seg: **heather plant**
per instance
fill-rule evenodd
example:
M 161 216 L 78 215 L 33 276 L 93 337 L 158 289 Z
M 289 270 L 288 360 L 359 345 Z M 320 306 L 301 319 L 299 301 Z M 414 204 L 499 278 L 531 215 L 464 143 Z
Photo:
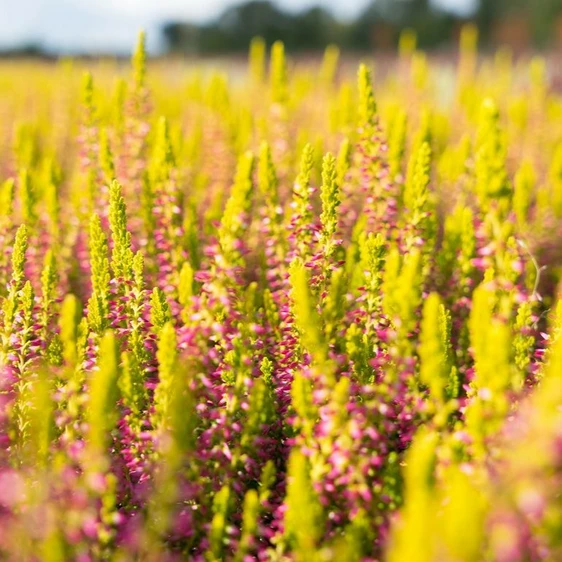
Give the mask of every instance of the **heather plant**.
M 149 61 L 142 33 L 133 55 L 131 73 L 108 61 L 0 64 L 0 485 L 0 560 L 45 561 L 159 560 L 230 561 L 547 561 L 560 559 L 560 430 L 562 354 L 561 254 L 557 242 L 561 231 L 562 101 L 542 58 L 514 65 L 505 53 L 479 59 L 475 29 L 462 30 L 457 67 L 447 66 L 418 51 L 412 31 L 402 35 L 397 63 L 388 70 L 367 60 L 357 65 L 331 45 L 318 64 L 292 58 L 280 41 L 268 49 L 260 37 L 251 42 L 247 72 L 233 73 Z

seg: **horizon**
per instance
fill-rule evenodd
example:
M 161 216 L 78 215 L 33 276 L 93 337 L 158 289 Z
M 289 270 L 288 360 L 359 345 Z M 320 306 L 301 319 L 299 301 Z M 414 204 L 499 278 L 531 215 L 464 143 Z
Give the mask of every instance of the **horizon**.
M 111 0 L 21 0 L 15 3 L 1 0 L 5 17 L 0 20 L 0 49 L 10 49 L 33 45 L 47 52 L 62 54 L 86 54 L 90 52 L 126 54 L 133 48 L 139 30 L 144 29 L 147 34 L 147 47 L 150 54 L 161 54 L 165 48 L 161 32 L 163 24 L 172 21 L 187 21 L 199 24 L 210 22 L 227 8 L 243 2 L 230 0 L 208 0 L 204 3 L 187 2 L 180 0 L 161 0 L 156 3 L 149 0 L 122 0 L 118 5 Z M 295 12 L 317 5 L 327 8 L 340 19 L 353 19 L 369 4 L 369 0 L 281 0 L 273 3 L 286 10 Z M 476 0 L 433 0 L 434 6 L 461 14 L 468 14 L 474 9 Z

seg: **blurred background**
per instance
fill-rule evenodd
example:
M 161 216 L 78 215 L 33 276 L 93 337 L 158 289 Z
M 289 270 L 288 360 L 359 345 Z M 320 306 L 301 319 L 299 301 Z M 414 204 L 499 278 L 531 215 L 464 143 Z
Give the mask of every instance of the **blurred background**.
M 261 34 L 269 44 L 278 39 L 283 40 L 291 52 L 315 52 L 334 42 L 347 51 L 393 50 L 402 29 L 411 28 L 416 31 L 419 46 L 428 49 L 447 49 L 456 42 L 460 28 L 468 21 L 476 23 L 480 29 L 480 46 L 492 48 L 499 45 L 508 45 L 515 51 L 562 46 L 562 0 L 277 0 L 253 0 L 247 1 L 215 0 L 0 0 L 0 51 L 4 56 L 123 55 L 129 54 L 140 28 L 148 31 L 148 47 L 151 55 L 217 55 L 246 51 L 251 37 Z

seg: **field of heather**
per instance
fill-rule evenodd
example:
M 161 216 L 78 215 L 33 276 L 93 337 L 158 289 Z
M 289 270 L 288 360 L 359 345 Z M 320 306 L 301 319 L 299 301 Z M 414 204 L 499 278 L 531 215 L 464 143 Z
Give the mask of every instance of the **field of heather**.
M 269 52 L 258 38 L 252 44 L 247 65 L 215 71 L 210 66 L 146 60 L 142 33 L 129 66 L 109 61 L 0 62 L 0 560 L 8 562 L 249 561 L 290 562 L 556 562 L 562 558 L 562 305 L 557 299 L 562 275 L 562 97 L 553 86 L 553 69 L 542 58 L 512 58 L 507 51 L 478 56 L 475 31 L 464 29 L 458 54 L 439 62 L 416 50 L 413 36 L 405 34 L 394 62 L 380 71 L 376 60 L 340 60 L 337 48 L 328 48 L 321 62 L 292 60 L 279 42 Z

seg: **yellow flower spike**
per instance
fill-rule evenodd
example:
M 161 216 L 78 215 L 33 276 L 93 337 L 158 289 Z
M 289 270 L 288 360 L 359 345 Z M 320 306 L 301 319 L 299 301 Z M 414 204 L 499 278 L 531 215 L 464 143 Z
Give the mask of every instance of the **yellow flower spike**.
M 411 218 L 409 223 L 415 226 L 421 221 L 426 209 L 427 202 L 429 197 L 428 188 L 430 180 L 431 164 L 431 149 L 428 142 L 424 142 L 412 156 L 408 167 L 410 171 L 405 183 L 403 199 L 405 208 Z
M 49 373 L 43 369 L 39 369 L 36 380 L 26 387 L 24 399 L 30 403 L 28 422 L 30 426 L 29 433 L 30 438 L 24 452 L 24 457 L 30 465 L 40 468 L 48 467 L 49 458 L 52 453 L 50 447 L 55 434 L 55 406 L 53 398 L 54 386 L 54 381 L 49 378 Z
M 78 327 L 82 314 L 81 306 L 79 301 L 76 296 L 72 294 L 67 294 L 62 303 L 59 317 L 60 337 L 63 347 L 63 357 L 66 365 L 71 368 L 76 365 L 78 357 Z
M 320 80 L 323 85 L 328 88 L 332 86 L 334 83 L 338 67 L 340 55 L 340 50 L 336 45 L 330 44 L 325 49 L 320 69 Z
M 159 186 L 168 180 L 175 165 L 175 157 L 172 145 L 168 123 L 166 117 L 161 117 L 158 121 L 154 143 L 150 169 L 150 176 L 152 185 Z
M 336 183 L 341 187 L 344 182 L 349 169 L 351 165 L 352 151 L 352 147 L 350 142 L 348 138 L 346 138 L 341 142 L 337 157 L 336 164 L 337 176 Z
M 417 90 L 423 92 L 427 88 L 429 81 L 429 72 L 430 70 L 426 55 L 422 53 L 417 52 L 412 55 L 411 78 L 413 83 Z
M 249 71 L 251 79 L 255 85 L 262 85 L 265 79 L 266 65 L 266 45 L 264 39 L 258 36 L 251 40 L 249 52 Z
M 171 311 L 164 292 L 157 287 L 154 287 L 150 297 L 151 311 L 150 315 L 152 327 L 157 335 L 162 328 L 171 321 Z
M 259 516 L 262 509 L 260 505 L 258 493 L 252 489 L 245 494 L 243 508 L 241 537 L 239 547 L 235 558 L 235 562 L 242 562 L 250 549 L 251 544 L 259 525 Z
M 485 481 L 480 475 L 468 474 L 460 467 L 454 464 L 445 468 L 443 478 L 444 482 L 439 504 L 441 508 L 437 513 L 438 538 L 440 545 L 440 552 L 447 552 L 447 560 L 456 560 L 466 562 L 481 562 L 487 532 L 485 528 L 486 518 L 489 507 L 489 499 Z
M 322 224 L 322 233 L 321 237 L 324 248 L 324 253 L 325 259 L 329 262 L 336 248 L 335 236 L 338 228 L 338 208 L 341 202 L 340 188 L 337 182 L 336 159 L 331 153 L 327 153 L 323 159 L 322 170 L 322 180 L 321 191 L 322 211 L 320 219 Z
M 156 388 L 154 398 L 154 424 L 161 430 L 168 425 L 170 413 L 170 406 L 172 399 L 171 392 L 175 387 L 175 377 L 180 376 L 181 372 L 177 367 L 176 363 L 178 355 L 177 346 L 177 338 L 175 329 L 171 322 L 166 322 L 161 328 L 158 335 L 158 346 L 157 357 L 159 365 L 159 382 Z
M 299 451 L 295 448 L 291 453 L 289 459 L 287 480 L 288 484 L 286 503 L 287 507 L 284 520 L 284 539 L 292 548 L 297 562 L 303 562 L 316 560 L 315 552 L 318 546 L 318 542 L 323 532 L 323 518 L 322 507 L 311 483 L 309 460 Z
M 550 196 L 552 208 L 557 217 L 562 217 L 562 143 L 559 143 L 556 147 L 554 154 L 552 158 L 549 170 L 550 190 Z
M 144 89 L 145 85 L 147 68 L 146 65 L 147 54 L 146 49 L 146 32 L 140 31 L 138 37 L 136 47 L 132 57 L 133 79 L 134 86 L 136 91 L 139 92 Z
M 362 127 L 371 126 L 375 123 L 377 108 L 374 95 L 371 72 L 365 64 L 361 64 L 358 73 L 358 88 L 359 96 L 358 113 L 359 125 Z
M 405 110 L 398 105 L 393 105 L 392 107 L 387 126 L 387 132 L 389 149 L 388 156 L 389 166 L 391 178 L 397 178 L 402 172 L 403 160 L 406 144 L 407 122 L 407 114 Z
M 287 102 L 288 96 L 288 76 L 287 63 L 285 55 L 285 49 L 284 45 L 281 41 L 277 41 L 272 45 L 270 59 L 270 71 L 269 69 L 271 95 L 273 103 L 283 104 Z
M 400 33 L 398 49 L 400 58 L 404 59 L 408 59 L 416 52 L 417 44 L 417 35 L 414 29 L 409 28 L 405 28 Z
M 299 331 L 304 349 L 310 353 L 316 359 L 319 364 L 323 364 L 327 356 L 327 352 L 322 333 L 320 329 L 320 320 L 310 292 L 308 275 L 305 267 L 301 260 L 294 260 L 291 264 L 289 270 L 291 286 L 291 291 L 292 309 L 298 331 Z
M 192 266 L 186 261 L 182 266 L 180 272 L 178 292 L 179 296 L 179 302 L 183 307 L 187 307 L 190 303 L 194 293 L 194 271 Z
M 83 77 L 82 84 L 82 103 L 84 107 L 84 122 L 86 127 L 91 127 L 94 123 L 94 104 L 93 100 L 94 92 L 94 86 L 93 77 L 90 72 L 86 72 Z
M 103 128 L 100 130 L 99 147 L 100 166 L 104 174 L 104 178 L 106 185 L 110 185 L 112 181 L 116 178 L 115 166 L 114 165 L 107 129 Z
M 15 193 L 15 182 L 13 178 L 9 178 L 1 184 L 0 189 L 0 216 L 7 219 L 12 219 L 14 199 Z
M 31 125 L 24 123 L 17 123 L 15 130 L 15 142 L 14 151 L 17 163 L 19 168 L 32 168 L 35 164 L 38 156 L 37 135 L 35 129 Z
M 458 68 L 458 99 L 469 115 L 473 112 L 475 103 L 478 103 L 477 87 L 475 83 L 478 57 L 477 55 L 478 39 L 479 34 L 477 26 L 472 24 L 466 24 L 461 30 L 459 45 L 460 53 Z
M 405 502 L 400 519 L 394 527 L 389 543 L 386 559 L 390 562 L 402 562 L 409 560 L 420 562 L 433 562 L 437 560 L 436 555 L 437 528 L 435 521 L 435 512 L 438 508 L 435 496 L 434 487 L 436 455 L 436 450 L 439 440 L 438 434 L 427 429 L 421 429 L 415 436 L 406 458 L 404 475 L 405 481 Z
M 279 204 L 278 187 L 278 181 L 272 155 L 271 149 L 268 143 L 264 141 L 260 147 L 259 157 L 257 169 L 257 183 L 259 191 L 264 199 L 272 217 L 276 217 L 276 209 Z
M 219 492 L 215 494 L 213 504 L 213 516 L 210 528 L 210 545 L 209 560 L 219 560 L 223 559 L 223 553 L 225 544 L 225 540 L 228 524 L 228 518 L 231 508 L 231 492 L 229 486 L 223 485 Z
M 432 293 L 424 302 L 419 346 L 418 351 L 420 358 L 420 381 L 429 388 L 431 397 L 441 406 L 445 399 L 445 389 L 449 381 L 451 366 L 449 354 L 450 348 L 450 342 L 448 341 L 447 324 L 443 322 L 442 315 L 444 314 L 442 305 L 438 294 Z
M 126 281 L 132 279 L 133 253 L 131 249 L 131 235 L 127 227 L 127 213 L 125 201 L 120 184 L 115 179 L 110 186 L 109 221 L 112 235 L 113 245 L 111 256 L 111 266 L 114 278 L 121 279 Z
M 21 203 L 21 213 L 22 221 L 32 227 L 35 223 L 37 219 L 36 208 L 37 199 L 34 181 L 28 169 L 21 169 L 18 179 L 18 192 Z
M 487 439 L 499 430 L 508 411 L 509 405 L 506 394 L 517 379 L 511 359 L 512 340 L 510 326 L 494 317 L 494 308 L 498 297 L 482 284 L 473 293 L 473 306 L 470 317 L 470 335 L 475 365 L 475 373 L 471 385 L 473 395 L 466 411 L 466 427 L 472 438 L 475 456 L 480 459 L 484 459 L 487 451 Z
M 116 406 L 119 395 L 119 390 L 118 386 L 120 355 L 117 341 L 114 334 L 110 331 L 103 336 L 100 343 L 99 360 L 99 369 L 93 372 L 89 384 L 89 400 L 86 412 L 86 419 L 88 426 L 88 433 L 87 446 L 92 458 L 92 462 L 96 465 L 104 461 L 105 453 L 105 448 L 109 443 L 111 431 L 117 421 L 118 413 Z
M 343 81 L 339 89 L 336 97 L 332 99 L 330 110 L 330 127 L 333 132 L 341 131 L 345 134 L 350 134 L 355 127 L 356 113 L 356 109 L 353 88 L 351 83 L 347 81 Z
M 460 55 L 459 69 L 461 74 L 460 79 L 467 82 L 473 79 L 476 68 L 476 63 L 478 43 L 479 34 L 478 29 L 474 24 L 466 24 L 461 30 L 459 45 Z
M 25 274 L 24 267 L 26 259 L 26 254 L 28 247 L 28 230 L 25 224 L 23 224 L 18 229 L 16 233 L 11 260 L 12 264 L 12 284 L 15 290 L 18 291 L 22 288 L 25 278 Z
M 249 151 L 239 157 L 234 183 L 221 220 L 218 233 L 218 238 L 224 259 L 229 263 L 238 263 L 241 259 L 237 250 L 237 241 L 242 235 L 246 227 L 246 216 L 250 209 L 252 203 L 254 156 Z
M 488 98 L 482 103 L 478 127 L 475 150 L 475 177 L 476 181 L 475 190 L 483 210 L 487 210 L 491 201 L 509 198 L 512 192 L 508 179 L 505 163 L 506 157 L 506 148 L 505 137 L 499 123 L 499 110 L 495 102 Z

